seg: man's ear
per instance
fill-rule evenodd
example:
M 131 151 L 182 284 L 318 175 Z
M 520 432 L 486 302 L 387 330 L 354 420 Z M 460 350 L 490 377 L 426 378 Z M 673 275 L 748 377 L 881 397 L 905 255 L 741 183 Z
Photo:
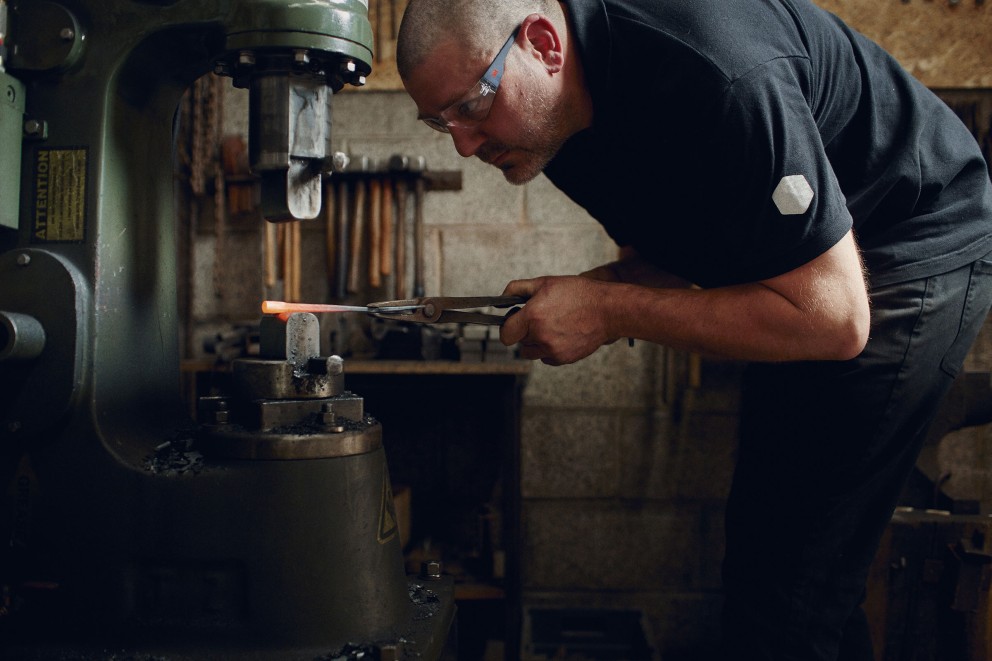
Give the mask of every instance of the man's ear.
M 551 20 L 540 14 L 535 13 L 526 17 L 521 24 L 517 37 L 518 43 L 524 51 L 532 54 L 541 60 L 548 72 L 552 74 L 557 73 L 562 69 L 564 58 L 562 43 L 557 30 Z

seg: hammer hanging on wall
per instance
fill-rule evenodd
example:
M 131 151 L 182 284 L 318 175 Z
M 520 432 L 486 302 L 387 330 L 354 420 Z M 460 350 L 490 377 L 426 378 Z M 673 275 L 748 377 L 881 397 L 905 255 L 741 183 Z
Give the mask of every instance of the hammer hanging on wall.
M 267 221 L 264 224 L 264 280 L 266 289 L 271 289 L 276 285 L 278 278 L 278 234 L 280 226 Z
M 360 291 L 362 282 L 361 277 L 362 273 L 361 264 L 362 247 L 366 237 L 365 223 L 367 214 L 367 176 L 369 160 L 366 155 L 352 159 L 352 164 L 357 175 L 354 179 L 354 208 L 351 235 L 351 244 L 350 265 L 347 289 L 348 293 L 356 293 Z
M 335 270 L 335 206 L 336 202 L 334 193 L 335 183 L 332 181 L 326 181 L 324 188 L 324 218 L 325 248 L 326 278 L 327 277 L 329 291 L 333 291 L 333 286 Z
M 392 214 L 393 206 L 393 186 L 391 178 L 386 174 L 382 182 L 381 191 L 382 198 L 381 203 L 381 237 L 379 262 L 381 275 L 386 278 L 392 273 L 393 259 L 393 218 Z
M 336 269 L 336 295 L 338 299 L 345 299 L 347 294 L 349 239 L 349 192 L 348 183 L 342 178 L 337 179 L 335 198 L 336 202 L 337 230 L 337 257 L 335 265 Z
M 414 221 L 414 296 L 419 297 L 425 295 L 425 266 L 424 262 L 425 248 L 425 233 L 423 205 L 424 205 L 425 187 L 424 172 L 426 165 L 424 156 L 419 156 L 410 159 L 410 168 L 415 177 L 413 185 L 414 191 L 415 216 Z
M 406 270 L 406 201 L 408 189 L 407 181 L 409 157 L 398 155 L 393 155 L 390 160 L 390 167 L 396 186 L 396 199 L 397 203 L 395 232 L 394 237 L 396 245 L 395 249 L 394 282 L 394 297 L 400 299 L 406 297 L 406 288 L 405 284 Z
M 370 287 L 377 288 L 381 286 L 381 270 L 380 263 L 381 249 L 380 245 L 382 234 L 382 215 L 381 182 L 377 174 L 369 180 L 369 204 L 370 208 L 369 219 L 369 227 L 368 274 Z

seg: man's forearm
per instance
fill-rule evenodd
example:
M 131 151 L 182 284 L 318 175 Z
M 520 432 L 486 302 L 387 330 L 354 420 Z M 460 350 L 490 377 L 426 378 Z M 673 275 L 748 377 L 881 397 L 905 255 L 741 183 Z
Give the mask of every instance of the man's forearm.
M 511 282 L 503 293 L 530 297 L 526 307 L 504 323 L 500 337 L 505 344 L 522 343 L 521 356 L 540 359 L 551 364 L 565 364 L 585 357 L 604 344 L 626 337 L 641 339 L 686 350 L 737 359 L 769 361 L 850 359 L 860 353 L 867 341 L 871 318 L 860 258 L 851 232 L 842 240 L 815 259 L 787 273 L 760 282 L 707 289 L 656 287 L 621 282 L 612 266 L 598 272 L 607 277 L 546 277 Z
M 619 283 L 611 285 L 602 298 L 610 308 L 604 314 L 610 338 L 631 337 L 701 354 L 743 360 L 770 361 L 847 359 L 859 352 L 855 341 L 847 339 L 855 331 L 843 328 L 844 322 L 838 319 L 828 321 L 797 307 L 776 292 L 758 283 L 712 289 L 654 288 Z

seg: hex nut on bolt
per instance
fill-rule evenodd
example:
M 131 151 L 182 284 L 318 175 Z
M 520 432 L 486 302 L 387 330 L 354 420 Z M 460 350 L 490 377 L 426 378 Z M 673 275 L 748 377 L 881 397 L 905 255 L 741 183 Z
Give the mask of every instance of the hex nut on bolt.
M 230 413 L 228 405 L 226 401 L 221 400 L 216 403 L 215 408 L 212 413 L 212 419 L 215 424 L 222 425 L 228 424 L 230 421 Z
M 440 561 L 429 561 L 423 562 L 421 568 L 421 578 L 434 581 L 436 580 L 440 580 L 442 575 L 442 567 Z
M 333 405 L 330 403 L 324 403 L 318 416 L 321 423 L 326 427 L 328 432 L 335 433 L 341 433 L 347 430 L 343 420 L 339 418 L 333 410 Z

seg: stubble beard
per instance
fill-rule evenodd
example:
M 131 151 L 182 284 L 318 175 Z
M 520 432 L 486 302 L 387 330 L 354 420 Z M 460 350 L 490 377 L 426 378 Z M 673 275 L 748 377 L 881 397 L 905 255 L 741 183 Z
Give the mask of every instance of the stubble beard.
M 505 152 L 513 150 L 507 161 L 499 166 L 507 182 L 516 185 L 521 185 L 529 182 L 538 176 L 558 152 L 568 137 L 564 135 L 565 113 L 561 105 L 552 103 L 547 99 L 542 98 L 531 104 L 523 116 L 530 119 L 522 126 L 519 137 L 515 141 L 517 146 L 500 143 L 489 143 L 479 150 L 478 156 L 487 162 Z

